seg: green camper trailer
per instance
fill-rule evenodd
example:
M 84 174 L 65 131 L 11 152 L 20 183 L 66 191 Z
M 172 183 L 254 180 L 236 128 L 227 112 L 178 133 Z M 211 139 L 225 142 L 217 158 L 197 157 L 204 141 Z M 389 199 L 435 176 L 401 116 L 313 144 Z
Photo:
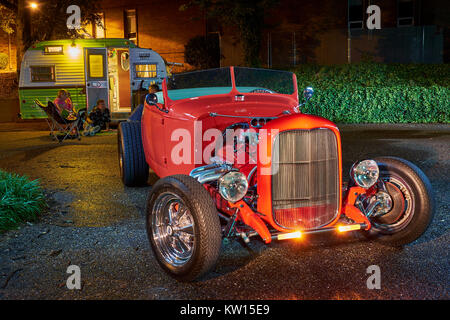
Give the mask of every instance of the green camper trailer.
M 42 102 L 56 99 L 58 90 L 63 88 L 69 91 L 74 105 L 77 110 L 86 108 L 89 112 L 99 99 L 105 100 L 113 118 L 118 120 L 127 118 L 130 113 L 142 100 L 142 95 L 152 83 L 161 84 L 162 80 L 167 76 L 166 63 L 160 55 L 151 49 L 140 48 L 128 39 L 67 39 L 41 42 L 31 47 L 25 52 L 21 66 L 19 85 L 20 111 L 22 119 L 31 119 L 46 118 L 45 113 L 35 106 L 34 100 L 38 99 Z

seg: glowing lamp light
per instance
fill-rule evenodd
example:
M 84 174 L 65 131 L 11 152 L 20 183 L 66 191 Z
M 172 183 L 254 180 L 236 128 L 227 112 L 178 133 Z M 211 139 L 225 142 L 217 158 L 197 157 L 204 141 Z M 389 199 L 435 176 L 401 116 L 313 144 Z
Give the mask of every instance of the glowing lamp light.
M 358 230 L 362 229 L 360 228 L 362 227 L 358 224 L 353 224 L 355 225 L 344 225 L 338 226 L 338 231 L 342 233 L 343 232 Z
M 280 234 L 277 237 L 278 240 L 284 240 L 288 239 L 301 238 L 302 235 L 300 231 L 296 231 L 296 232 Z
M 81 52 L 81 50 L 75 46 L 70 46 L 68 50 L 69 55 L 71 58 L 75 58 L 79 56 Z
M 38 5 L 36 2 L 32 2 L 31 1 L 30 6 L 32 9 L 37 9 Z

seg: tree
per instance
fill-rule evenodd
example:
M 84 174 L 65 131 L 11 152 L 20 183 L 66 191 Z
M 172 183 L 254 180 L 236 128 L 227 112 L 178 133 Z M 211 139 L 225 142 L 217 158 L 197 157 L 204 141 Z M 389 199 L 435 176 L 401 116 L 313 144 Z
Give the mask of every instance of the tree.
M 185 46 L 185 53 L 184 51 L 185 60 L 187 63 L 199 69 L 203 69 L 214 68 L 219 67 L 220 63 L 220 49 L 218 41 L 217 42 L 215 38 L 202 36 L 198 36 L 191 38 Z
M 0 29 L 1 29 L 8 34 L 12 34 L 14 32 L 15 24 L 15 20 L 16 18 L 14 12 L 9 9 L 0 3 Z
M 7 68 L 9 63 L 10 68 L 11 66 L 11 36 L 14 31 L 15 23 L 15 16 L 13 12 L 7 8 L 0 4 L 0 29 L 4 31 L 4 32 L 8 34 L 8 55 L 4 54 L 5 53 L 0 53 L 0 70 L 3 70 Z
M 193 0 L 181 6 L 179 10 L 185 10 L 189 7 L 196 6 L 202 9 L 206 14 L 208 18 L 214 18 L 219 20 L 223 25 L 235 28 L 243 47 L 244 53 L 244 58 L 246 65 L 256 67 L 261 65 L 260 52 L 262 31 L 264 27 L 264 19 L 269 9 L 279 2 L 277 0 Z
M 73 5 L 78 5 L 81 10 L 81 21 L 86 25 L 93 22 L 97 24 L 101 24 L 101 20 L 98 14 L 100 10 L 99 4 L 99 0 L 67 0 L 41 1 L 36 9 L 29 8 L 29 2 L 24 0 L 0 0 L 0 4 L 3 10 L 9 10 L 9 15 L 0 15 L 0 25 L 3 29 L 5 25 L 13 28 L 15 24 L 16 32 L 17 65 L 19 69 L 24 52 L 34 43 L 41 41 L 63 38 L 81 38 L 85 35 L 78 30 L 71 30 L 67 28 L 66 21 L 69 15 L 66 12 L 68 6 Z M 16 21 L 11 24 L 11 19 Z

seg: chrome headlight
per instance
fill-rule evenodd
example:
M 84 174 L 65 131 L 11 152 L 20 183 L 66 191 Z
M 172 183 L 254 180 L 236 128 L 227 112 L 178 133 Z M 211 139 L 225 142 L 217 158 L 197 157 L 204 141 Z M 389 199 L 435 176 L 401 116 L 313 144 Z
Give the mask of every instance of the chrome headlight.
M 240 172 L 236 171 L 231 172 L 227 173 L 220 178 L 218 182 L 219 192 L 224 199 L 231 202 L 236 202 L 240 200 L 244 197 L 247 192 L 248 188 L 248 182 L 245 175 Z
M 377 181 L 379 177 L 379 169 L 377 163 L 373 160 L 364 160 L 353 164 L 350 174 L 355 183 L 359 186 L 367 189 L 374 185 Z

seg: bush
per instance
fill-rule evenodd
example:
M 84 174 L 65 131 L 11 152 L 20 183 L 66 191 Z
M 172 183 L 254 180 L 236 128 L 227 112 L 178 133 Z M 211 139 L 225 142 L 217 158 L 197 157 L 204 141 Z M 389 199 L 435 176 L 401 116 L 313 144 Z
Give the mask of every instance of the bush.
M 203 69 L 214 68 L 219 67 L 220 63 L 220 50 L 219 43 L 215 37 L 211 36 L 206 37 L 202 36 L 197 36 L 190 39 L 185 46 L 185 53 L 184 51 L 185 61 L 198 69 Z
M 302 112 L 316 114 L 340 123 L 450 123 L 449 109 L 450 101 L 450 64 L 428 65 L 410 65 L 364 63 L 359 64 L 332 66 L 323 66 L 309 65 L 301 66 L 292 71 L 296 73 L 299 86 L 299 94 L 307 86 L 313 86 L 315 90 L 315 96 L 303 107 Z
M 8 173 L 0 170 L 0 232 L 16 228 L 18 226 L 22 223 L 28 221 L 35 221 L 43 208 L 46 206 L 45 197 L 41 188 L 38 180 L 31 181 L 26 177 L 11 173 Z
M 0 53 L 0 70 L 4 70 L 8 67 L 9 59 L 8 55 L 4 54 L 5 53 Z

